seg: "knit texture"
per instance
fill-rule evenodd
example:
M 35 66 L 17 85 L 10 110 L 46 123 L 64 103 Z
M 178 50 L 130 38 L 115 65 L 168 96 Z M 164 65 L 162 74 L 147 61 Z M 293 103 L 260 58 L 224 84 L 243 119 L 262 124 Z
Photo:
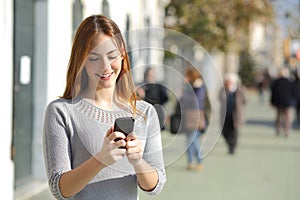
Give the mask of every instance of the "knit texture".
M 110 166 L 106 167 L 97 174 L 84 189 L 74 196 L 70 198 L 64 198 L 61 194 L 59 187 L 59 181 L 62 174 L 78 166 L 100 151 L 107 131 L 113 124 L 116 118 L 129 116 L 133 117 L 130 108 L 114 111 L 107 111 L 97 107 L 83 99 L 78 99 L 72 100 L 58 99 L 50 103 L 47 108 L 44 121 L 44 155 L 46 168 L 50 189 L 54 197 L 58 199 L 72 199 L 76 200 L 81 199 L 87 200 L 108 199 L 114 200 L 119 199 L 134 200 L 138 199 L 138 190 L 136 176 L 133 167 L 128 161 L 126 157 Z M 158 194 L 161 191 L 166 180 L 163 157 L 159 121 L 154 107 L 144 101 L 137 101 L 137 109 L 144 114 L 135 116 L 134 132 L 142 142 L 144 148 L 143 157 L 151 166 L 157 170 L 159 177 L 159 182 L 153 191 L 147 192 L 152 195 Z

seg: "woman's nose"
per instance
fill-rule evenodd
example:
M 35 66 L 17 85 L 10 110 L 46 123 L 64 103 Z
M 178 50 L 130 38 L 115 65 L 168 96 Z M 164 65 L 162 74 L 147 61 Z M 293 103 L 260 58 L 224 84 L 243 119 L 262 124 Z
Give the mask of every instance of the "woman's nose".
M 105 56 L 103 58 L 103 66 L 101 66 L 105 69 L 110 68 L 111 64 L 109 59 Z

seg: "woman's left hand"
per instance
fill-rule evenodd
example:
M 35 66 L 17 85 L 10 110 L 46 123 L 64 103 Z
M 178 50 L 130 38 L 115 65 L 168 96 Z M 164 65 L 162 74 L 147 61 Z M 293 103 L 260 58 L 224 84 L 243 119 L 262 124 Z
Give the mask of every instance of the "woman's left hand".
M 126 138 L 127 142 L 126 149 L 126 154 L 129 162 L 133 165 L 137 165 L 142 159 L 143 147 L 142 143 L 137 137 L 134 133 L 130 133 Z

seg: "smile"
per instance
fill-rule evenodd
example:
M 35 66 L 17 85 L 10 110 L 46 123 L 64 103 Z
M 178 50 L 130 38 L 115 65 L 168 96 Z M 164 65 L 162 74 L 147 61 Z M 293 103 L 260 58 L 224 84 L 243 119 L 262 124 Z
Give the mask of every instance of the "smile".
M 110 73 L 99 75 L 98 73 L 97 76 L 101 79 L 106 80 L 110 78 L 114 73 L 113 71 Z

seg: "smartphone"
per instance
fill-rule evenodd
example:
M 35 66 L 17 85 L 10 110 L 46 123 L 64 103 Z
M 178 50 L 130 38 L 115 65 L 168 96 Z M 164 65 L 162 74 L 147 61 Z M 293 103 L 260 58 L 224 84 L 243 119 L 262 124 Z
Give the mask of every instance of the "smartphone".
M 123 118 L 118 118 L 115 120 L 114 127 L 114 131 L 118 131 L 123 133 L 126 137 L 129 133 L 133 132 L 134 124 L 134 118 L 130 117 L 121 117 Z M 118 138 L 116 139 L 114 140 L 116 141 L 121 140 Z

